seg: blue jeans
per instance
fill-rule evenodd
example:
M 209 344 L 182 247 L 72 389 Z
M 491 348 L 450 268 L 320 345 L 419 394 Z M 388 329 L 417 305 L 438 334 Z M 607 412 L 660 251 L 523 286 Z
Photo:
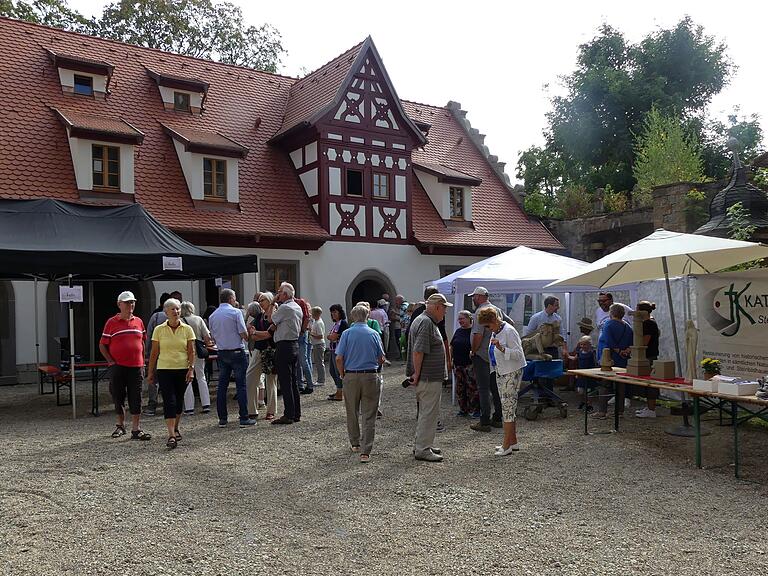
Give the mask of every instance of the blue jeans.
M 308 359 L 308 349 L 310 349 L 307 342 L 307 332 L 303 332 L 299 337 L 297 342 L 298 346 L 298 359 L 300 367 L 300 371 L 297 371 L 298 388 L 301 389 L 305 387 L 307 390 L 312 390 L 314 386 L 312 379 L 312 369 Z M 306 385 L 304 386 L 301 385 L 302 375 Z
M 237 399 L 239 407 L 239 417 L 242 422 L 248 420 L 246 377 L 246 372 L 248 365 L 248 358 L 244 349 L 240 350 L 219 350 L 217 354 L 218 358 L 219 375 L 217 391 L 217 414 L 220 422 L 226 422 L 228 417 L 227 406 L 227 393 L 231 374 L 234 370 Z

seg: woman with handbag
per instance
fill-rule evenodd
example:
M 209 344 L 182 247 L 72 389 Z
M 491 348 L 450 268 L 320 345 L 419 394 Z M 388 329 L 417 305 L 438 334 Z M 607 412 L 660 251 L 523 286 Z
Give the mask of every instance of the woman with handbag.
M 191 302 L 186 301 L 181 303 L 181 321 L 191 327 L 195 336 L 195 357 L 194 368 L 202 409 L 202 413 L 206 414 L 210 412 L 210 397 L 208 384 L 205 373 L 205 365 L 208 354 L 208 348 L 214 347 L 209 330 L 202 317 L 195 315 L 195 305 Z M 188 415 L 194 414 L 195 398 L 192 382 L 185 391 L 184 400 L 184 413 Z
M 261 309 L 261 313 L 253 315 L 253 320 L 249 328 L 249 338 L 253 345 L 251 356 L 246 376 L 249 413 L 256 409 L 255 415 L 259 414 L 257 410 L 264 401 L 264 386 L 261 379 L 262 374 L 265 374 L 267 396 L 266 401 L 266 420 L 274 420 L 277 403 L 277 378 L 274 368 L 274 353 L 275 347 L 272 335 L 268 330 L 271 322 L 271 315 L 275 309 L 274 302 L 274 295 L 270 292 L 264 292 L 258 296 L 258 303 Z

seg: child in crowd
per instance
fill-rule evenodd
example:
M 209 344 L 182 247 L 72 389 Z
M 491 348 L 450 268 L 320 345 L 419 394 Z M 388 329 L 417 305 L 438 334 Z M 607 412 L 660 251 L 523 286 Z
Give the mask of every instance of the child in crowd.
M 568 357 L 572 360 L 577 360 L 579 369 L 589 369 L 598 367 L 596 355 L 590 336 L 584 335 L 579 339 L 576 354 Z M 583 389 L 586 388 L 591 396 L 598 383 L 593 379 L 587 378 L 579 376 L 576 380 L 576 388 L 579 393 L 583 393 Z M 579 409 L 586 409 L 588 412 L 592 410 L 591 402 L 588 401 L 585 407 L 584 403 L 580 404 Z

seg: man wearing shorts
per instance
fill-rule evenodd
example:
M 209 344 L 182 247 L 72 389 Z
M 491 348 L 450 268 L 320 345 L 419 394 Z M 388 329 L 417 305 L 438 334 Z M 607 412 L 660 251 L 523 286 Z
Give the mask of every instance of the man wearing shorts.
M 127 398 L 132 421 L 131 440 L 149 440 L 152 436 L 139 428 L 141 412 L 141 390 L 144 368 L 144 343 L 145 329 L 141 319 L 133 315 L 136 299 L 132 292 L 124 291 L 118 296 L 117 303 L 120 312 L 107 320 L 99 344 L 99 350 L 108 363 L 110 374 L 110 389 L 115 405 L 117 421 L 112 437 L 117 438 L 126 434 L 124 405 Z

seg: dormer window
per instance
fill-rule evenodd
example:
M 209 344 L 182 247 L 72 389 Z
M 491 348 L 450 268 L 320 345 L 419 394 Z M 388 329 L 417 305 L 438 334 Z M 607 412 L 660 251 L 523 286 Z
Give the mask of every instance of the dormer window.
M 209 86 L 206 82 L 193 78 L 180 76 L 152 70 L 147 68 L 147 74 L 156 82 L 165 109 L 196 114 L 202 113 Z
M 217 210 L 238 210 L 239 194 L 238 174 L 240 162 L 245 159 L 248 153 L 248 148 L 219 133 L 162 124 L 167 135 L 171 137 L 193 202 L 196 207 Z
M 481 185 L 482 180 L 474 176 L 440 164 L 420 162 L 413 162 L 414 173 L 426 192 L 432 203 L 447 226 L 472 226 L 472 188 Z
M 226 164 L 226 160 L 207 158 L 203 158 L 203 189 L 205 199 L 226 200 L 227 195 Z
M 464 195 L 465 193 L 464 188 L 451 186 L 449 190 L 450 202 L 450 218 L 453 220 L 465 220 L 464 205 Z
M 91 96 L 93 95 L 93 77 L 89 76 L 80 75 L 74 74 L 74 85 L 73 89 L 75 94 Z
M 185 92 L 174 91 L 174 110 L 179 111 L 187 112 L 191 110 L 190 98 L 190 94 Z
M 85 96 L 93 96 L 104 99 L 109 92 L 109 84 L 115 67 L 107 62 L 81 57 L 76 55 L 57 53 L 52 50 L 45 50 L 57 70 L 63 93 Z
M 120 186 L 120 147 L 97 144 L 92 144 L 92 176 L 94 188 L 105 188 L 119 190 Z

